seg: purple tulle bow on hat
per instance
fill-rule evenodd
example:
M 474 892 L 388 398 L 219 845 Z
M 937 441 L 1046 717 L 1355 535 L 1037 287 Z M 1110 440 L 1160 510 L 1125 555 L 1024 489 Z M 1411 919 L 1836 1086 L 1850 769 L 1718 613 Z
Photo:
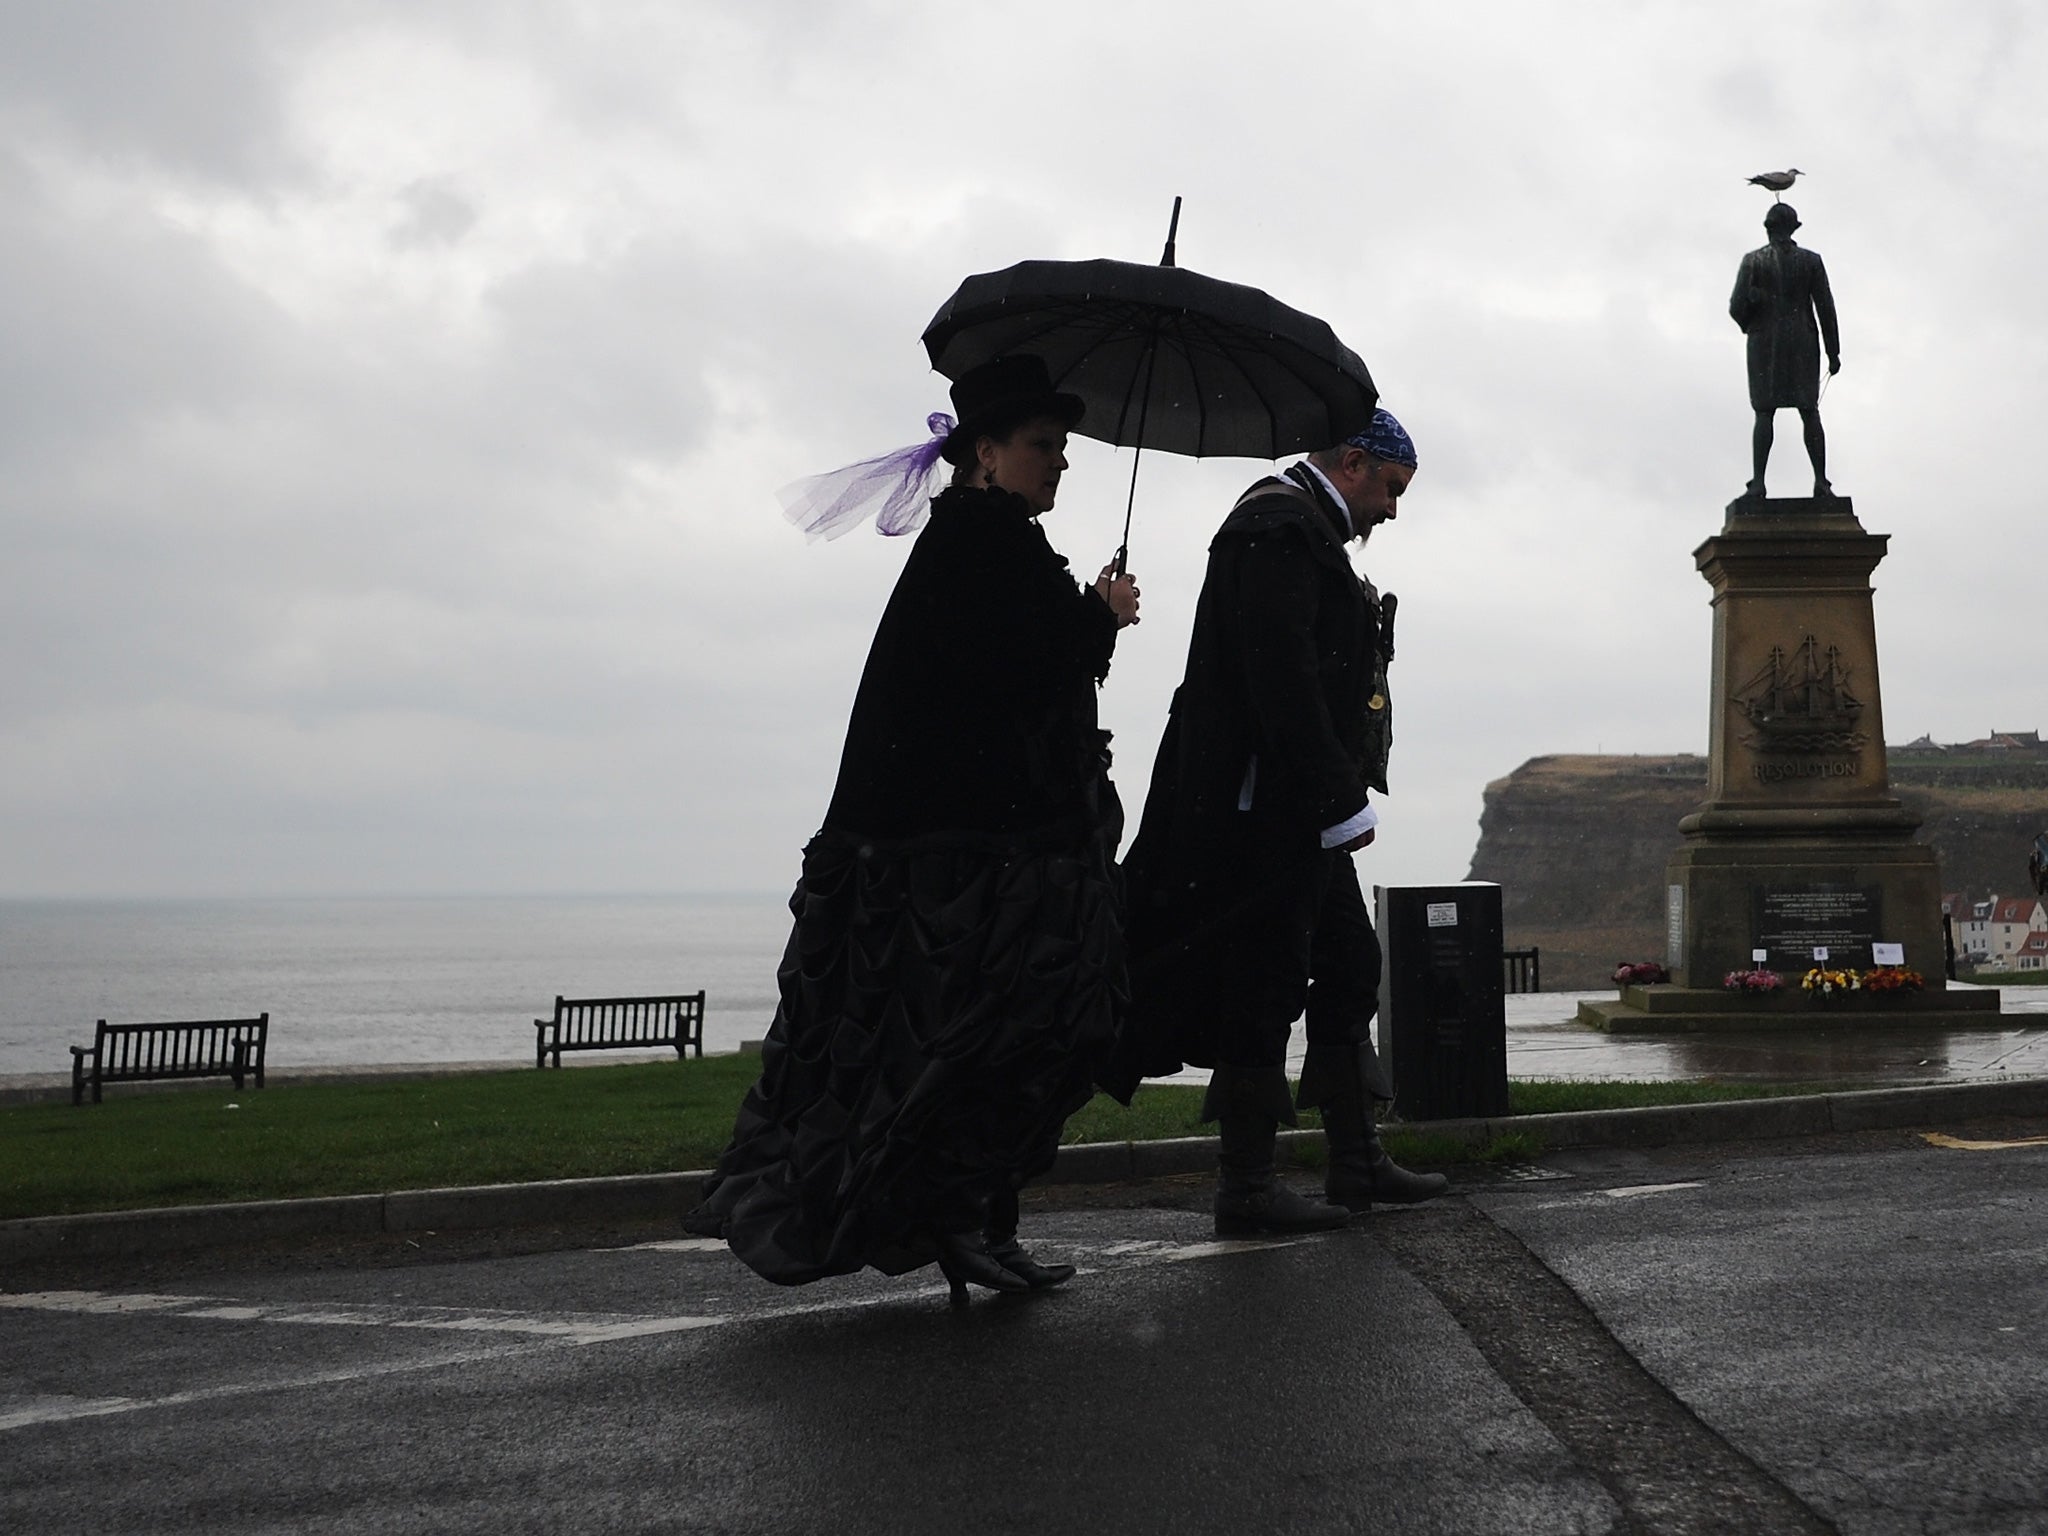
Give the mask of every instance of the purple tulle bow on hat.
M 838 538 L 866 519 L 880 501 L 875 517 L 877 532 L 890 537 L 915 531 L 924 522 L 931 497 L 938 492 L 934 474 L 944 443 L 956 424 L 952 416 L 933 412 L 926 422 L 932 436 L 925 442 L 791 483 L 777 493 L 788 519 L 805 533 L 809 540 Z

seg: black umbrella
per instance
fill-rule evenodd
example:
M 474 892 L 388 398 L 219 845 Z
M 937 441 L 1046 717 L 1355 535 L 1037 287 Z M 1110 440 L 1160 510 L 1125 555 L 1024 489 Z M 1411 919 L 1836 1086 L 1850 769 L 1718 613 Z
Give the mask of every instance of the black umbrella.
M 1366 366 L 1325 323 L 1250 287 L 1211 278 L 1173 264 L 1180 202 L 1176 197 L 1166 248 L 1157 267 L 1114 261 L 1025 261 L 1002 271 L 970 276 L 936 314 L 921 338 L 935 369 L 950 379 L 999 356 L 1028 352 L 1044 359 L 1057 388 L 1082 397 L 1088 412 L 1076 430 L 1099 441 L 1193 456 L 1242 456 L 1268 458 L 1330 446 L 1369 424 L 1378 396 Z

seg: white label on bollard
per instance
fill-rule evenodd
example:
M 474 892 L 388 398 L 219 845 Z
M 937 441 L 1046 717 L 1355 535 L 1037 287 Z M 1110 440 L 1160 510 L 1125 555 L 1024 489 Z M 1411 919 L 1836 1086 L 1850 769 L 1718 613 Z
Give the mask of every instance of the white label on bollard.
M 1457 909 L 1456 902 L 1426 903 L 1426 921 L 1428 928 L 1457 926 Z
M 1752 960 L 1754 964 L 1763 965 L 1768 959 L 1768 949 L 1752 949 Z
M 1816 946 L 1812 952 L 1812 958 L 1817 961 L 1824 962 L 1829 958 L 1829 950 L 1827 946 Z
M 1874 943 L 1872 947 L 1873 963 L 1879 965 L 1904 966 L 1904 945 L 1896 943 Z

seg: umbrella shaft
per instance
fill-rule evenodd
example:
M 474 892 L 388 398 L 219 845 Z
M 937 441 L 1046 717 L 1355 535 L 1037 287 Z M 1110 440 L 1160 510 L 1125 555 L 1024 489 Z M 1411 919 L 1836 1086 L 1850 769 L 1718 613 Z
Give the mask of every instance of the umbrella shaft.
M 1140 402 L 1140 413 L 1123 534 L 1114 563 L 1117 575 L 1126 574 L 1129 535 L 1135 501 L 1135 492 L 1142 453 L 1158 347 L 1158 335 L 1154 331 L 1147 352 L 1145 383 Z
M 1139 463 L 1142 456 L 1142 441 L 1134 450 L 1134 458 L 1123 533 L 1114 561 L 1115 574 L 1120 577 L 1127 572 L 1128 541 L 1134 505 Z

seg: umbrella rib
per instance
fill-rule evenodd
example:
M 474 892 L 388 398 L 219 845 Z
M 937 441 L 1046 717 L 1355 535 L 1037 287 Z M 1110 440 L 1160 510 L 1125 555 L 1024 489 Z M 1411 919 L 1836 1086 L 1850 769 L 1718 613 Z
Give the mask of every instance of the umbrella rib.
M 1277 459 L 1278 424 L 1275 413 L 1264 392 L 1256 388 L 1249 372 L 1233 350 L 1212 334 L 1203 331 L 1201 338 L 1223 368 L 1233 371 L 1245 387 L 1245 394 L 1256 400 L 1266 419 L 1265 441 L 1274 451 L 1264 456 Z M 1188 352 L 1191 373 L 1195 368 L 1196 351 L 1191 346 Z M 1206 397 L 1204 424 L 1206 428 Z
M 1140 407 L 1140 419 L 1139 432 L 1142 433 L 1150 393 L 1151 367 L 1155 362 L 1159 337 L 1156 319 L 1148 316 L 1150 323 L 1144 326 L 1147 366 L 1145 382 L 1139 395 Z M 1112 443 L 1122 443 L 1125 426 L 1129 422 L 1130 407 L 1134 388 L 1138 387 L 1138 371 L 1134 367 L 1120 403 Z M 1132 305 L 1129 310 L 1132 321 L 1139 319 L 1139 311 Z M 1141 439 L 1134 446 L 1142 449 Z M 1128 530 L 1128 515 L 1127 511 L 1126 534 Z
M 1184 345 L 1182 351 L 1187 363 L 1191 388 L 1195 404 L 1195 445 L 1194 456 L 1199 458 L 1206 443 L 1209 416 L 1208 393 L 1204 385 L 1200 358 L 1195 348 Z
M 1285 374 L 1290 380 L 1307 388 L 1320 399 L 1323 391 L 1310 384 L 1303 372 L 1296 364 L 1296 358 L 1305 354 L 1291 342 L 1286 342 L 1286 351 L 1264 350 L 1257 354 L 1261 360 L 1271 364 Z M 1277 459 L 1282 453 L 1279 418 L 1265 390 L 1249 389 L 1250 395 L 1258 401 L 1266 419 L 1267 458 Z M 1239 376 L 1249 382 L 1251 377 L 1248 370 L 1231 354 L 1225 351 L 1226 359 L 1238 370 Z M 1326 443 L 1314 443 L 1311 448 L 1331 446 Z M 1269 342 L 1277 340 L 1269 331 L 1267 338 Z M 1283 451 L 1293 451 L 1293 444 Z

